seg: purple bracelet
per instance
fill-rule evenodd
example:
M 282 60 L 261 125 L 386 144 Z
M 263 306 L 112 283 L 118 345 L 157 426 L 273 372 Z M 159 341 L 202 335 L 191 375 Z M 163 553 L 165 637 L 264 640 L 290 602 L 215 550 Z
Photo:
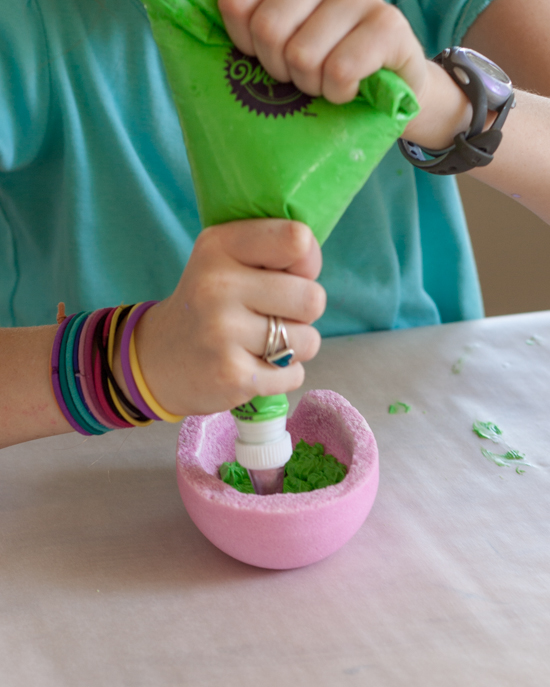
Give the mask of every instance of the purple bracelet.
M 61 345 L 66 328 L 70 321 L 74 316 L 74 314 L 65 318 L 58 328 L 52 349 L 51 362 L 51 377 L 52 387 L 57 404 L 65 418 L 70 423 L 71 427 L 81 434 L 88 436 L 92 436 L 92 434 L 84 430 L 71 415 L 68 409 L 62 394 L 59 378 L 59 358 Z
M 129 351 L 131 335 L 135 326 L 142 315 L 159 301 L 147 301 L 136 306 L 130 315 L 126 323 L 122 336 L 120 352 L 120 356 L 124 378 L 133 402 L 138 409 L 147 417 L 154 420 L 160 421 L 160 419 L 149 407 L 145 402 L 135 383 L 130 364 Z

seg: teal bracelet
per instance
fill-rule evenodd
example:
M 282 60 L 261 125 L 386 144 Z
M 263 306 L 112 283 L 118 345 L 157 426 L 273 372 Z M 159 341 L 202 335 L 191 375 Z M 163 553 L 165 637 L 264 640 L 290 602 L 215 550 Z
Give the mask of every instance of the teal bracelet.
M 74 403 L 70 392 L 67 378 L 66 361 L 68 339 L 70 334 L 74 327 L 74 323 L 80 320 L 82 315 L 87 315 L 81 312 L 72 318 L 64 331 L 61 343 L 59 357 L 59 379 L 62 396 L 65 403 L 70 414 L 74 419 L 84 430 L 90 434 L 95 435 L 103 434 L 103 431 L 99 431 L 90 425 L 82 415 L 78 411 Z
M 94 429 L 96 434 L 103 434 L 111 430 L 96 419 L 78 392 L 75 376 L 76 372 L 74 366 L 74 347 L 77 333 L 82 323 L 91 315 L 93 311 L 88 311 L 80 314 L 73 319 L 73 323 L 69 325 L 68 329 L 66 349 L 64 359 L 59 360 L 61 364 L 65 363 L 65 369 L 70 395 L 78 414 L 79 421 L 84 421 L 90 428 Z

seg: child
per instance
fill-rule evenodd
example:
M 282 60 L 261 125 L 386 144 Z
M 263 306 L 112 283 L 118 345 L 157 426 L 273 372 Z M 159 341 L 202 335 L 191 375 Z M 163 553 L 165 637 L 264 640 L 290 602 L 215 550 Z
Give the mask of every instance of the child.
M 4 4 L 0 18 L 0 242 L 0 367 L 0 446 L 72 430 L 51 394 L 48 364 L 55 333 L 55 306 L 63 299 L 69 312 L 162 298 L 135 326 L 138 356 L 147 386 L 162 408 L 178 416 L 226 410 L 256 395 L 282 393 L 299 387 L 304 377 L 301 363 L 315 356 L 321 336 L 430 324 L 483 316 L 473 259 L 453 178 L 435 176 L 414 169 L 394 146 L 356 198 L 326 244 L 321 279 L 321 253 L 307 226 L 276 219 L 249 220 L 211 228 L 201 234 L 179 127 L 162 66 L 144 10 L 138 0 L 35 1 Z M 550 94 L 544 68 L 550 56 L 544 33 L 550 17 L 545 0 L 532 0 L 528 12 L 515 0 L 472 0 L 411 0 L 390 4 L 380 0 L 221 0 L 220 8 L 231 38 L 244 53 L 256 54 L 269 73 L 279 80 L 293 80 L 301 90 L 340 103 L 355 97 L 358 81 L 383 66 L 397 72 L 416 92 L 423 111 L 405 131 L 405 138 L 431 149 L 442 150 L 471 123 L 472 109 L 468 99 L 445 71 L 425 57 L 461 41 L 496 60 L 521 86 Z M 470 172 L 490 185 L 516 197 L 545 220 L 550 220 L 547 186 L 548 100 L 541 96 L 520 92 L 504 127 L 504 140 L 490 165 Z M 295 358 L 291 366 L 277 370 L 262 360 L 270 314 L 284 319 Z M 114 359 L 114 376 L 127 394 L 117 348 Z

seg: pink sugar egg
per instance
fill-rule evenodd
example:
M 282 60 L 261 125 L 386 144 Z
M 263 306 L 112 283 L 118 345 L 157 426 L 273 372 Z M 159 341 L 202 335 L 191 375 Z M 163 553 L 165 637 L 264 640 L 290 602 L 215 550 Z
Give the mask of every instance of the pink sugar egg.
M 287 569 L 300 567 L 319 561 L 335 552 L 353 536 L 368 516 L 376 495 L 379 475 L 378 452 L 375 438 L 366 421 L 348 401 L 333 391 L 318 390 L 305 393 L 287 424 L 294 446 L 301 438 L 311 444 L 319 442 L 349 469 L 344 480 L 336 485 L 306 493 L 262 496 L 241 493 L 219 479 L 218 470 L 222 462 L 235 460 L 234 442 L 237 434 L 233 418 L 229 412 L 206 416 L 189 417 L 182 423 L 177 450 L 177 479 L 184 505 L 197 527 L 215 546 L 236 559 L 255 566 L 273 569 Z

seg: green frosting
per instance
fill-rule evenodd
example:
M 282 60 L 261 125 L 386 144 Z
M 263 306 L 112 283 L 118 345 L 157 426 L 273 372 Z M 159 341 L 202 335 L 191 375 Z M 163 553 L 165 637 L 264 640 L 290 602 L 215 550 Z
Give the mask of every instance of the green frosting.
M 300 493 L 319 489 L 339 483 L 343 480 L 347 472 L 347 467 L 330 454 L 325 454 L 324 446 L 320 443 L 310 445 L 301 439 L 296 446 L 290 459 L 285 466 L 285 474 L 283 486 L 283 493 Z M 243 493 L 255 493 L 246 469 L 237 462 L 224 462 L 219 469 L 220 478 L 226 483 Z
M 524 474 L 525 470 L 518 465 L 518 461 L 522 466 L 536 467 L 525 460 L 525 455 L 514 449 L 509 449 L 504 453 L 499 454 L 482 447 L 481 452 L 484 457 L 493 462 L 500 467 L 516 467 L 516 474 Z M 489 439 L 495 443 L 500 443 L 503 433 L 501 429 L 495 424 L 490 422 L 475 421 L 472 427 L 472 431 L 481 438 L 485 439 Z
M 451 369 L 453 374 L 459 374 L 462 372 L 463 366 L 465 362 L 465 357 L 461 357 L 453 364 Z
M 347 472 L 347 467 L 330 454 L 325 454 L 324 447 L 320 442 L 311 446 L 301 439 L 296 446 L 291 458 L 285 467 L 284 493 L 298 493 L 322 488 L 339 483 L 343 480 Z
M 491 422 L 485 422 L 477 420 L 473 423 L 472 430 L 475 434 L 481 438 L 489 439 L 498 444 L 499 438 L 502 434 L 502 430 L 495 424 Z
M 519 460 L 523 466 L 526 466 L 535 467 L 525 460 L 525 455 L 515 450 L 509 450 L 503 454 L 498 454 L 484 448 L 481 448 L 482 455 L 496 464 L 501 467 L 516 466 Z M 522 474 L 526 471 L 521 469 L 517 466 L 515 471 L 519 474 Z
M 256 396 L 248 402 L 231 410 L 232 415 L 243 421 L 258 422 L 275 419 L 286 416 L 288 412 L 289 406 L 288 397 L 284 394 L 280 394 L 266 397 Z
M 388 413 L 391 414 L 410 413 L 411 408 L 408 404 L 401 402 L 396 402 L 388 407 Z
M 220 478 L 226 483 L 243 493 L 255 493 L 246 469 L 241 466 L 237 461 L 232 462 L 225 462 L 220 466 L 219 471 Z

